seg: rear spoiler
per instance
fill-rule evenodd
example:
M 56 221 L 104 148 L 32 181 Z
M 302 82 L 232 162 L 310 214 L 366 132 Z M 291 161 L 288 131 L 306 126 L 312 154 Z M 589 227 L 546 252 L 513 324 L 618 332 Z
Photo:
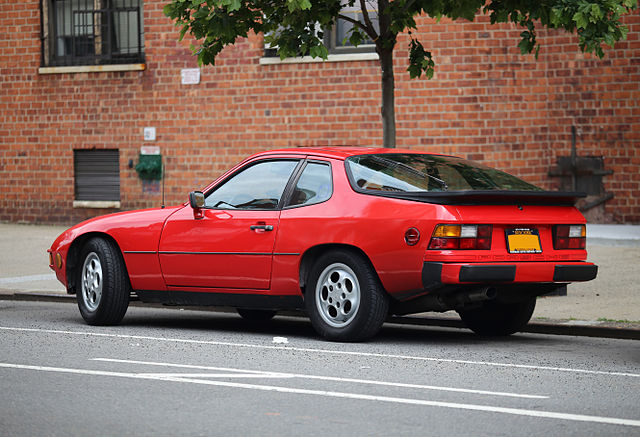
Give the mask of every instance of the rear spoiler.
M 448 205 L 520 205 L 573 206 L 579 198 L 586 197 L 586 193 L 578 192 L 543 191 L 525 191 L 491 190 L 452 191 L 432 192 L 408 192 L 357 190 L 358 192 L 385 197 L 429 203 Z

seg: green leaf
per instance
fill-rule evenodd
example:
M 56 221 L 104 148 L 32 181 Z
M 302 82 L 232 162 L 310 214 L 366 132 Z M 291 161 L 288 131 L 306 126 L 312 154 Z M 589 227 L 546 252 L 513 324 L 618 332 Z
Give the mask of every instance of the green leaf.
M 572 19 L 576 24 L 576 25 L 579 29 L 583 29 L 586 28 L 588 20 L 587 19 L 584 13 L 580 12 L 576 12 L 573 16 Z
M 591 8 L 590 19 L 591 23 L 596 23 L 604 17 L 600 8 L 597 4 L 593 4 Z
M 409 55 L 409 65 L 407 69 L 411 78 L 420 78 L 423 72 L 424 72 L 427 79 L 431 79 L 434 74 L 434 68 L 435 64 L 432 58 L 431 52 L 426 51 L 420 41 L 412 38 L 409 46 L 410 50 Z
M 310 56 L 314 58 L 318 57 L 326 60 L 328 57 L 328 52 L 327 48 L 323 45 L 317 45 L 319 46 L 315 46 L 311 47 L 310 52 Z

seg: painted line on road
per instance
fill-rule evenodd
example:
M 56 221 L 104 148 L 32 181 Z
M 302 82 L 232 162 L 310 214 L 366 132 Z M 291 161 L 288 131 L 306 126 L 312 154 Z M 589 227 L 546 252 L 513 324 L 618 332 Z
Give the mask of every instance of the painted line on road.
M 0 278 L 0 285 L 4 285 L 11 284 L 37 281 L 54 280 L 56 279 L 56 275 L 53 273 L 48 274 L 34 275 L 14 277 Z
M 4 327 L 0 326 L 0 330 L 12 331 L 46 333 L 94 337 L 115 338 L 137 340 L 148 340 L 162 342 L 205 345 L 270 350 L 275 350 L 349 356 L 359 356 L 376 358 L 409 360 L 444 363 L 464 364 L 522 369 L 564 372 L 598 375 L 632 377 L 639 378 L 640 374 L 634 373 L 580 369 L 548 366 L 541 366 L 521 364 L 481 361 L 463 360 L 429 357 L 362 352 L 333 350 L 287 346 L 266 345 L 187 339 L 115 334 L 88 332 L 30 328 Z
M 206 366 L 140 361 L 104 358 L 93 358 L 92 361 L 108 362 L 126 364 L 135 364 L 187 369 L 250 373 L 276 375 L 282 375 L 282 377 L 352 383 L 418 389 L 454 392 L 474 394 L 500 396 L 533 399 L 549 399 L 549 396 L 534 395 L 504 392 L 500 392 L 470 389 L 402 383 L 380 381 L 315 375 L 287 373 L 268 371 L 260 371 L 244 369 L 225 368 Z M 192 374 L 168 374 L 150 374 L 154 375 L 185 376 L 192 377 Z M 201 374 L 205 376 L 209 374 Z
M 174 377 L 172 378 L 162 377 L 162 378 L 132 373 L 99 371 L 82 369 L 24 365 L 7 363 L 0 363 L 0 368 L 5 368 L 48 372 L 106 376 L 161 381 L 186 383 L 274 392 L 294 394 L 312 395 L 335 398 L 384 402 L 477 411 L 543 418 L 595 423 L 640 427 L 640 420 L 636 420 L 619 418 L 533 410 L 484 405 L 469 404 L 383 396 L 294 388 L 240 383 L 224 381 L 215 381 Z
M 281 379 L 292 378 L 288 376 L 267 373 L 263 374 L 253 374 L 231 373 L 139 373 L 140 376 L 147 376 L 160 379 L 177 377 L 192 378 L 263 378 L 274 378 Z

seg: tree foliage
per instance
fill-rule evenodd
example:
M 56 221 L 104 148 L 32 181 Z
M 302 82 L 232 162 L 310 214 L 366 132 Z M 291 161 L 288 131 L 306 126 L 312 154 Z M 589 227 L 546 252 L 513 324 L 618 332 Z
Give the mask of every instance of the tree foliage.
M 518 45 L 522 54 L 533 53 L 537 56 L 540 49 L 537 33 L 540 28 L 562 29 L 578 35 L 578 45 L 582 51 L 604 57 L 604 45 L 612 47 L 616 42 L 625 38 L 628 29 L 620 23 L 622 16 L 637 7 L 637 0 L 317 0 L 173 0 L 164 7 L 164 13 L 180 27 L 180 40 L 188 33 L 198 42 L 193 48 L 200 64 L 214 64 L 216 56 L 228 45 L 232 44 L 240 37 L 246 37 L 251 32 L 265 34 L 265 41 L 278 48 L 278 55 L 282 58 L 305 55 L 326 59 L 329 51 L 324 44 L 324 33 L 340 19 L 354 24 L 346 37 L 352 45 L 357 45 L 368 39 L 374 42 L 380 59 L 383 97 L 382 108 L 384 131 L 393 128 L 392 135 L 385 135 L 384 145 L 393 147 L 395 143 L 395 116 L 393 112 L 393 84 L 392 60 L 398 34 L 406 32 L 410 35 L 408 73 L 413 78 L 424 76 L 432 78 L 435 71 L 435 62 L 432 55 L 411 32 L 417 29 L 416 17 L 424 15 L 440 20 L 445 17 L 452 20 L 462 19 L 472 21 L 481 12 L 488 14 L 492 23 L 513 23 L 522 28 Z M 345 6 L 360 6 L 362 13 L 358 20 L 341 12 Z M 371 17 L 377 11 L 377 24 Z

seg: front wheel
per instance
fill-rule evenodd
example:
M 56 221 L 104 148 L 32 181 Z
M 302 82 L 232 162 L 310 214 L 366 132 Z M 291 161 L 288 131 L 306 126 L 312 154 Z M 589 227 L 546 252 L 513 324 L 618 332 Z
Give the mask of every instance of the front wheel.
M 371 337 L 378 332 L 387 316 L 389 305 L 388 298 L 381 285 L 374 270 L 363 256 L 349 251 L 337 250 L 322 254 L 311 271 L 305 293 L 305 305 L 313 327 L 324 338 L 336 341 L 360 341 Z
M 534 297 L 523 302 L 511 303 L 499 303 L 495 301 L 487 301 L 479 308 L 458 311 L 459 315 L 466 326 L 477 334 L 485 336 L 506 336 L 522 330 L 527 324 L 531 318 L 535 308 L 536 298 Z
M 114 325 L 120 323 L 128 309 L 130 289 L 130 284 L 124 263 L 119 250 L 112 242 L 101 238 L 91 238 L 84 246 L 81 253 L 77 282 L 77 301 L 80 312 L 84 320 L 91 325 Z

